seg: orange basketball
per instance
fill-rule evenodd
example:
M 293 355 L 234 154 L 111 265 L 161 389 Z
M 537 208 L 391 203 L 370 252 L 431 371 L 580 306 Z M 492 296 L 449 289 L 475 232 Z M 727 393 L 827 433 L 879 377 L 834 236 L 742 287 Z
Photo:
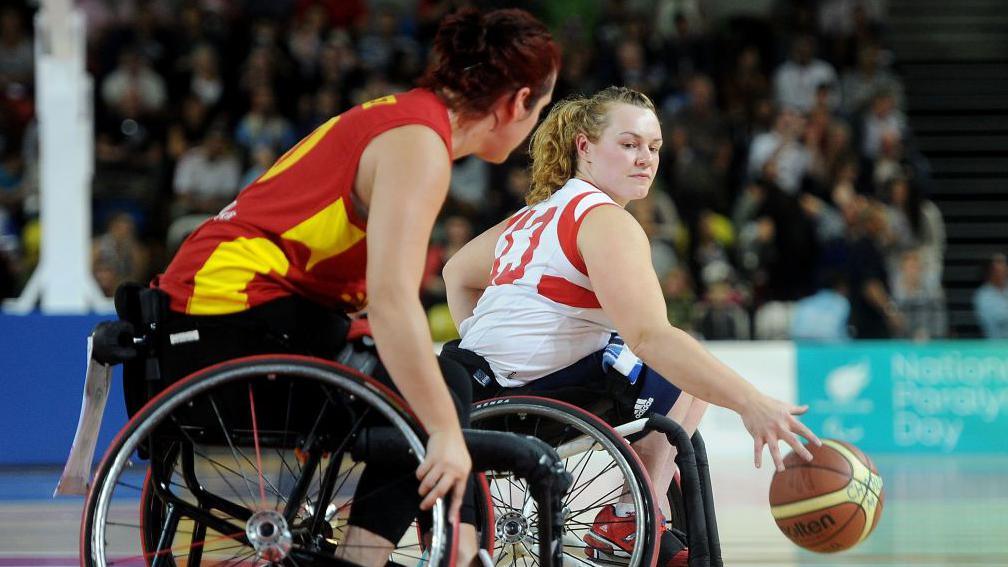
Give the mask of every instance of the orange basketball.
M 871 459 L 853 445 L 837 440 L 823 439 L 823 446 L 805 445 L 814 457 L 809 463 L 793 452 L 784 458 L 785 471 L 775 473 L 771 483 L 769 497 L 772 515 L 781 531 L 796 544 L 811 551 L 828 553 L 848 549 L 866 539 L 878 523 L 883 507 L 883 486 L 882 479 Z

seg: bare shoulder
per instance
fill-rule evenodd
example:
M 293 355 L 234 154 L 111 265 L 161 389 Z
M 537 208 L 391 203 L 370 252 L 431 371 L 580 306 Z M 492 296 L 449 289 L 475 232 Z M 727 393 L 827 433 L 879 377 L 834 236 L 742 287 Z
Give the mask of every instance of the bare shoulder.
M 577 239 L 579 247 L 610 242 L 625 242 L 626 238 L 647 240 L 642 228 L 635 218 L 623 208 L 615 205 L 606 205 L 592 208 L 585 215 L 582 220 Z
M 372 190 L 379 178 L 395 183 L 408 182 L 413 185 L 426 186 L 438 186 L 446 183 L 450 173 L 451 162 L 449 153 L 442 138 L 430 127 L 417 124 L 410 124 L 390 129 L 373 138 L 365 148 L 361 156 L 355 181 L 355 192 L 366 203 L 370 203 Z

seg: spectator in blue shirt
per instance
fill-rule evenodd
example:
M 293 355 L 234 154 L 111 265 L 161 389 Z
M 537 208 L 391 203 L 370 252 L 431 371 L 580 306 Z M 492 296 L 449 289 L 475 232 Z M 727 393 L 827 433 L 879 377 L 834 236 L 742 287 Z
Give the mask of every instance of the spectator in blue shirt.
M 848 321 L 850 313 L 850 303 L 847 297 L 847 284 L 839 274 L 832 274 L 827 277 L 828 286 L 821 289 L 816 293 L 797 302 L 791 323 L 790 332 L 792 340 L 826 341 L 835 342 L 849 340 Z
M 991 258 L 988 268 L 986 282 L 977 289 L 973 300 L 978 322 L 985 337 L 1003 339 L 1008 338 L 1008 266 L 1005 255 L 998 253 Z

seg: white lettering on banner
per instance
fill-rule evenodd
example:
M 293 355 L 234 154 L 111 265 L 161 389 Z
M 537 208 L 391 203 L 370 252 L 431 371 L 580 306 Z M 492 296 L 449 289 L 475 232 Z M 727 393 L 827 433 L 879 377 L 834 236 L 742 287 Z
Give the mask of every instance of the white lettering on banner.
M 988 423 L 997 419 L 1003 409 L 1008 408 L 1008 388 L 968 387 L 939 388 L 918 386 L 911 382 L 895 382 L 893 386 L 893 406 L 896 411 L 907 410 L 922 415 L 951 414 L 959 416 L 978 416 Z
M 936 354 L 894 353 L 890 360 L 892 381 L 893 425 L 894 442 L 899 446 L 909 447 L 913 446 L 934 447 L 950 453 L 957 447 L 968 419 L 972 419 L 971 427 L 994 423 L 1008 410 L 1008 358 L 999 356 L 974 356 L 966 352 L 950 351 Z
M 894 380 L 908 380 L 932 385 L 953 384 L 977 385 L 981 383 L 998 382 L 1008 385 L 1008 357 L 984 356 L 978 357 L 958 352 L 950 352 L 935 356 L 897 353 L 891 357 L 891 372 Z
M 957 418 L 921 417 L 911 412 L 896 412 L 894 416 L 893 433 L 896 446 L 910 447 L 920 445 L 928 447 L 940 447 L 947 452 L 951 452 L 957 445 L 964 428 L 963 419 Z

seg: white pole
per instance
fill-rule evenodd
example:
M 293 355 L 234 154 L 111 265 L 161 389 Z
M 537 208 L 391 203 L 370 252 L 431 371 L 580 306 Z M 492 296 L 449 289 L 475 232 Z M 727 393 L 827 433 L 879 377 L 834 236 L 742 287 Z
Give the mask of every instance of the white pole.
M 92 101 L 93 83 L 84 66 L 86 45 L 85 21 L 82 12 L 74 7 L 71 0 L 42 0 L 42 7 L 35 20 L 35 57 L 36 103 L 39 126 L 40 162 L 40 209 L 41 243 L 39 264 L 20 297 L 4 304 L 5 311 L 12 313 L 28 313 L 38 306 L 46 314 L 80 314 L 96 311 L 109 313 L 112 304 L 101 292 L 91 272 L 91 183 L 94 162 Z

